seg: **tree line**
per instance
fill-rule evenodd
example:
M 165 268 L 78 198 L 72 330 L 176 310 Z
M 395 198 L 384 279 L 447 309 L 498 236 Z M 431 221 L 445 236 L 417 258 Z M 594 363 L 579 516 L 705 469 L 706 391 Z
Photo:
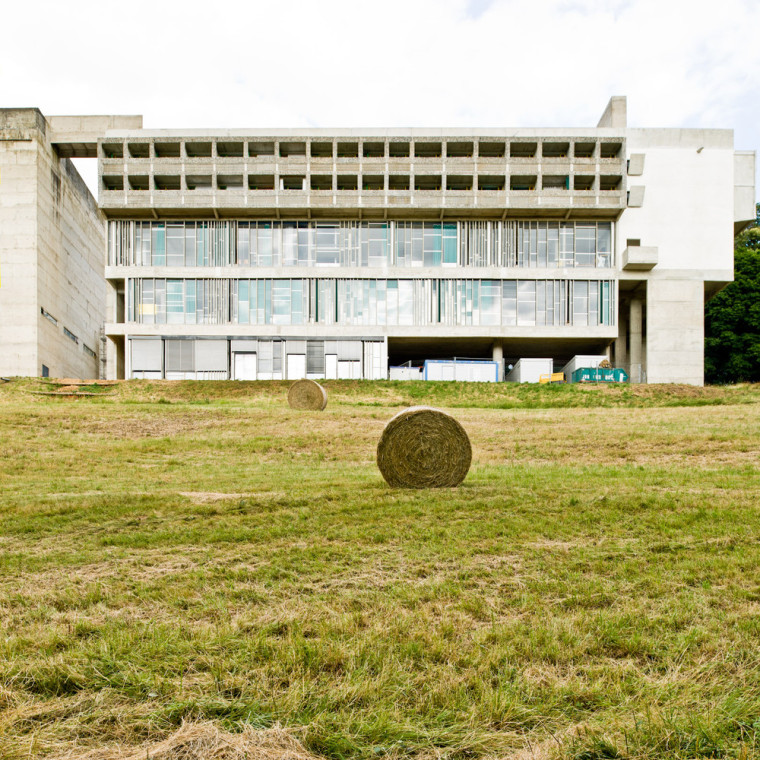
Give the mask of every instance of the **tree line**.
M 705 382 L 723 384 L 741 382 L 760 382 L 760 204 L 756 204 L 756 221 L 736 237 L 734 258 L 735 280 L 706 304 L 705 315 Z

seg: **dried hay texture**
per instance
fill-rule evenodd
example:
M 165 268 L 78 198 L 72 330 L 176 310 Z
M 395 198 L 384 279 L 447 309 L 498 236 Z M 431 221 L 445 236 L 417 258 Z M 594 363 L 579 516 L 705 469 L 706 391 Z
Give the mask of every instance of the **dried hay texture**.
M 315 760 L 316 756 L 310 753 L 288 732 L 278 727 L 262 730 L 247 727 L 241 733 L 233 734 L 220 729 L 212 722 L 185 723 L 177 731 L 164 741 L 139 747 L 118 747 L 85 751 L 73 749 L 62 755 L 57 756 L 56 760 L 151 760 Z
M 292 409 L 321 411 L 327 406 L 327 392 L 320 384 L 312 380 L 303 379 L 295 382 L 290 388 L 288 394 L 288 401 L 289 405 Z
M 439 410 L 429 407 L 420 406 L 407 408 L 392 418 L 386 426 L 378 443 L 377 463 L 381 473 L 390 486 L 413 488 L 456 487 L 463 481 L 470 467 L 472 456 L 471 444 L 464 428 L 451 416 Z

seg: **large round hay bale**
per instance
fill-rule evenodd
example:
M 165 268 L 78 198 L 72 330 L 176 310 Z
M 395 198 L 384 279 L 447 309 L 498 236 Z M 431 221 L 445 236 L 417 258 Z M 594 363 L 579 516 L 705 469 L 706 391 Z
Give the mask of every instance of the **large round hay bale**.
M 288 394 L 288 403 L 291 408 L 301 410 L 312 410 L 321 411 L 326 407 L 327 401 L 327 392 L 320 384 L 312 380 L 303 379 L 295 382 L 290 388 Z
M 392 418 L 386 426 L 378 443 L 377 463 L 381 473 L 390 486 L 414 488 L 456 487 L 463 481 L 470 467 L 472 456 L 471 445 L 466 431 L 452 416 L 434 408 L 421 406 L 407 408 Z

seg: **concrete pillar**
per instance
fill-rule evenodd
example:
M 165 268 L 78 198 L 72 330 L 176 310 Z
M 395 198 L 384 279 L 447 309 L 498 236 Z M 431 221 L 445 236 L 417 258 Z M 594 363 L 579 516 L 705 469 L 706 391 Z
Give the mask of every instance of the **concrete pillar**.
M 629 378 L 631 383 L 642 383 L 642 300 L 638 298 L 633 298 L 630 304 L 629 317 L 629 330 L 630 338 L 629 351 L 630 365 Z
M 502 341 L 494 341 L 492 348 L 492 360 L 498 363 L 498 375 L 500 382 L 504 377 L 503 347 Z
M 614 363 L 616 367 L 621 368 L 627 371 L 629 370 L 628 344 L 627 338 L 628 324 L 628 315 L 626 309 L 621 309 L 618 318 L 618 336 L 614 343 Z

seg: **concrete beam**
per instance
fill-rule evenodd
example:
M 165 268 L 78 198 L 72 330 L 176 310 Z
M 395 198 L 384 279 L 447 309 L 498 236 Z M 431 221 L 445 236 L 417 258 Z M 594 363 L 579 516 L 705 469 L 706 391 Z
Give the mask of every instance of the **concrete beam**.
M 113 129 L 142 129 L 143 119 L 142 115 L 65 115 L 63 116 L 49 116 L 45 117 L 51 132 L 51 143 L 57 145 L 59 154 L 64 157 L 97 157 L 97 139 L 105 136 L 106 131 Z

